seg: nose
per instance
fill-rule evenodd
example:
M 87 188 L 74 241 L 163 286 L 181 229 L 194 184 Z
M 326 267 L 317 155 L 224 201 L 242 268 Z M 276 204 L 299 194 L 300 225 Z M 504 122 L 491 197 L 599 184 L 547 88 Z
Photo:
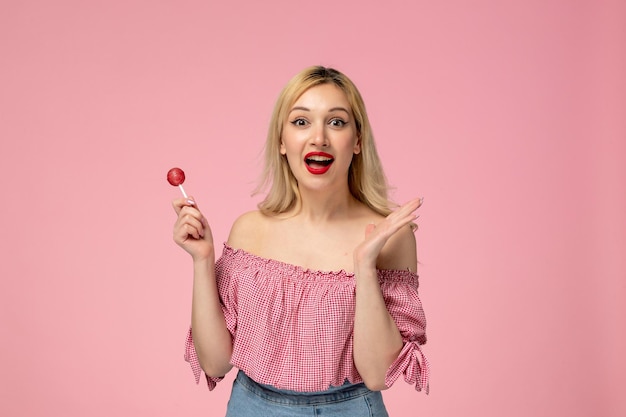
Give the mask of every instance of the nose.
M 311 143 L 317 147 L 328 147 L 328 140 L 325 123 L 320 123 L 315 125 L 312 131 Z

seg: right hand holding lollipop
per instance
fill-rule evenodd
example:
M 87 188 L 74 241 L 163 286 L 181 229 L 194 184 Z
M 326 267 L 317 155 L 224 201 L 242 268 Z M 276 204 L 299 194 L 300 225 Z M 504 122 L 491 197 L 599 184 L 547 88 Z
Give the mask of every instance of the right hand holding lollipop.
M 178 186 L 186 200 L 178 199 L 174 200 L 173 205 L 178 217 L 174 227 L 174 241 L 194 257 L 194 259 L 205 259 L 213 254 L 213 244 L 211 230 L 207 221 L 197 207 L 194 201 L 188 197 L 182 185 L 185 179 L 185 173 L 179 168 L 171 168 L 167 174 L 167 180 L 173 186 Z

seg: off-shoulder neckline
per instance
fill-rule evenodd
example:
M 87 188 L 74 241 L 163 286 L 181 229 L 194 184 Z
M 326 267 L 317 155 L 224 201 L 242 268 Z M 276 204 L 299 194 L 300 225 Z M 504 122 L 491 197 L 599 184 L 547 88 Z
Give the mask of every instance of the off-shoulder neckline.
M 354 277 L 354 272 L 349 272 L 344 269 L 334 270 L 320 270 L 308 268 L 303 266 L 271 258 L 266 258 L 248 251 L 242 248 L 234 248 L 226 242 L 223 245 L 224 249 L 224 253 L 230 252 L 232 254 L 240 254 L 250 260 L 272 265 L 280 268 L 292 270 L 296 272 L 307 274 L 340 276 L 348 278 Z M 401 275 L 418 277 L 418 274 L 409 270 L 393 269 L 377 269 L 377 273 L 380 275 L 390 275 L 394 276 Z

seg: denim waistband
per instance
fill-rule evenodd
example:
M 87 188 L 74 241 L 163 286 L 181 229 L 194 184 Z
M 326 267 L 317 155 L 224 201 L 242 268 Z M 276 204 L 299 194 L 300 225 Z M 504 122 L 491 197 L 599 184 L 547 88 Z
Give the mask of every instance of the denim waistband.
M 366 395 L 371 392 L 364 383 L 352 384 L 348 384 L 338 387 L 333 387 L 327 391 L 319 392 L 298 392 L 278 389 L 270 386 L 259 384 L 247 376 L 243 371 L 239 371 L 236 380 L 241 385 L 254 394 L 268 401 L 280 404 L 287 405 L 306 406 L 328 404 L 336 402 L 340 402 Z

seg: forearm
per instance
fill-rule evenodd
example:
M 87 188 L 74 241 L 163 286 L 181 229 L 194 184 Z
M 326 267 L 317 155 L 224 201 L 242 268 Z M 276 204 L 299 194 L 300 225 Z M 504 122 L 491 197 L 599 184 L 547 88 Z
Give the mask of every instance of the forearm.
M 230 363 L 232 352 L 232 338 L 226 326 L 223 312 L 220 304 L 218 290 L 215 277 L 215 266 L 214 257 L 201 260 L 194 260 L 194 274 L 192 304 L 192 315 L 191 322 L 194 345 L 201 366 L 207 375 L 214 377 L 224 376 L 232 367 Z
M 364 381 L 369 388 L 375 390 L 385 389 L 385 378 L 387 370 L 396 359 L 402 348 L 403 342 L 399 331 L 393 319 L 387 310 L 377 276 L 376 269 L 372 267 L 357 267 L 355 271 L 356 285 L 356 296 L 354 334 L 354 363 Z

